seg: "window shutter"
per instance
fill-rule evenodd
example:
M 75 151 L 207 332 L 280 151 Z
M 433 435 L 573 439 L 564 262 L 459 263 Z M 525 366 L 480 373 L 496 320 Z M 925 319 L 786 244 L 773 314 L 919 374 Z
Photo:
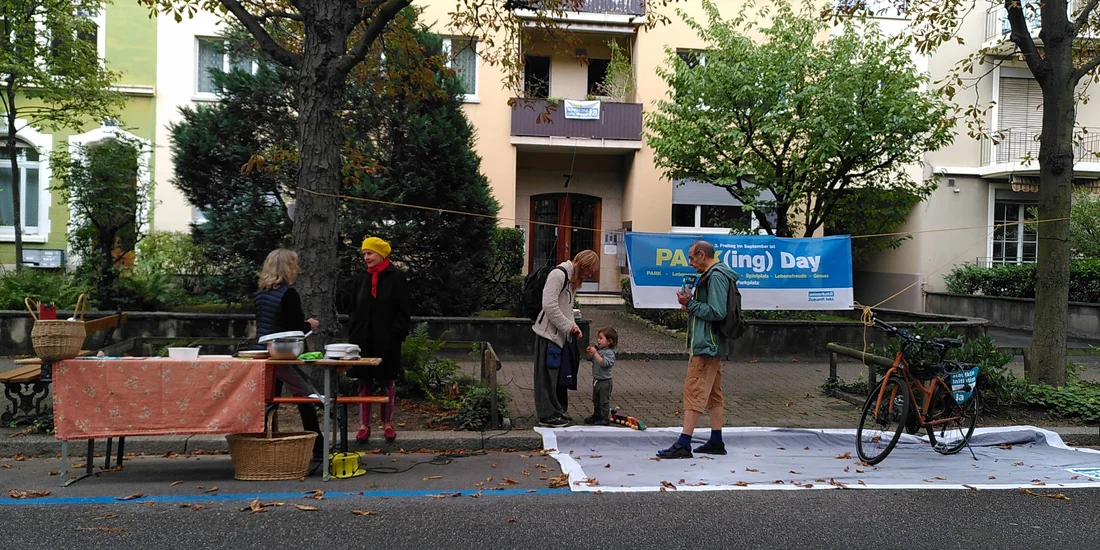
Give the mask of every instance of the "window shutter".
M 1042 124 L 1042 96 L 1041 89 L 1035 80 L 1020 78 L 1000 78 L 1000 95 L 998 103 L 998 130 L 1017 129 L 1022 129 L 1026 128 L 1037 133 Z

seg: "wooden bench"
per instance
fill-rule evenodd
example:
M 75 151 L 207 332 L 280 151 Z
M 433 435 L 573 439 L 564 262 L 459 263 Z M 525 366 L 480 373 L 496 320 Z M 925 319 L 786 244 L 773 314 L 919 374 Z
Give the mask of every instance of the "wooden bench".
M 5 395 L 11 402 L 0 416 L 0 423 L 8 423 L 21 418 L 36 418 L 42 415 L 44 405 L 48 403 L 49 386 L 52 380 L 50 363 L 44 364 L 37 356 L 15 360 L 16 368 L 0 373 L 0 382 L 3 386 Z M 89 336 L 102 331 L 106 331 L 101 342 L 104 346 L 112 339 L 116 329 L 128 321 L 128 313 L 120 312 L 116 314 L 84 322 L 85 332 Z M 78 357 L 93 353 L 89 350 L 81 350 Z

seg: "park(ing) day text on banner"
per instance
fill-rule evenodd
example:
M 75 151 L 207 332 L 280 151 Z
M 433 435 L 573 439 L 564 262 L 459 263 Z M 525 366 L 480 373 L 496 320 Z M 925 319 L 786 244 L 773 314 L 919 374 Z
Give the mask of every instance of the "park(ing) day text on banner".
M 634 307 L 652 309 L 680 309 L 675 293 L 684 284 L 684 278 L 699 275 L 688 263 L 688 248 L 696 240 L 705 240 L 714 246 L 718 259 L 738 274 L 743 309 L 764 310 L 784 309 L 797 310 L 822 310 L 851 309 L 853 302 L 851 243 L 849 235 L 818 238 L 782 238 L 766 236 L 665 234 L 628 232 L 625 235 Z

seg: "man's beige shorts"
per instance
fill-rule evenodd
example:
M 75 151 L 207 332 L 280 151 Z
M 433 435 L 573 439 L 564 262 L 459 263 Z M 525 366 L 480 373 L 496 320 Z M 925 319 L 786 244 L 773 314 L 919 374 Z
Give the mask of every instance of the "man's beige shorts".
M 695 355 L 690 357 L 683 395 L 683 406 L 685 410 L 690 410 L 702 413 L 706 410 L 720 409 L 725 406 L 722 389 L 722 365 L 719 357 L 702 355 Z

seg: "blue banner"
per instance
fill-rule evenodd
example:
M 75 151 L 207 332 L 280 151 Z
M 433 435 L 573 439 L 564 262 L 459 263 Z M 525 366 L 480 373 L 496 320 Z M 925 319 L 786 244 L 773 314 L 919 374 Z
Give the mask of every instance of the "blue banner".
M 674 293 L 689 279 L 700 275 L 688 264 L 688 250 L 693 241 L 704 240 L 714 245 L 717 258 L 738 274 L 743 309 L 850 309 L 853 303 L 851 245 L 850 236 L 835 236 L 819 238 L 782 238 L 766 236 L 667 234 L 627 232 L 625 238 L 635 308 L 679 309 Z

